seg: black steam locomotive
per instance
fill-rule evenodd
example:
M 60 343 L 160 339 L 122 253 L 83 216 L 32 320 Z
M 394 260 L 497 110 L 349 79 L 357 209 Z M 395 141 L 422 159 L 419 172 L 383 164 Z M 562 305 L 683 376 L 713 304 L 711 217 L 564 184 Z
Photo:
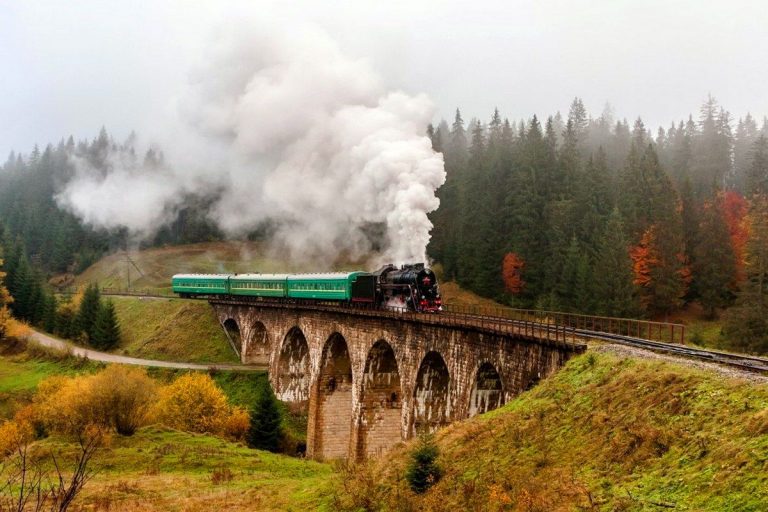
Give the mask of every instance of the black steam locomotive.
M 377 282 L 377 301 L 383 308 L 403 308 L 423 312 L 438 312 L 442 310 L 442 302 L 436 277 L 433 271 L 421 264 L 404 265 L 399 268 L 391 264 L 385 266 L 373 273 Z

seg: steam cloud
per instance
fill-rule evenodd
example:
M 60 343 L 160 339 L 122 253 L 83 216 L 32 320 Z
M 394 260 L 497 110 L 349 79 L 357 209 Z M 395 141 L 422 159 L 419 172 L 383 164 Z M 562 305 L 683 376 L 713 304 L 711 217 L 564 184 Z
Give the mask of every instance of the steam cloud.
M 385 227 L 381 258 L 397 262 L 423 261 L 432 226 L 426 214 L 440 205 L 434 192 L 446 179 L 441 155 L 433 151 L 424 130 L 434 110 L 427 96 L 385 91 L 373 70 L 364 62 L 347 58 L 325 33 L 307 26 L 298 33 L 281 34 L 242 26 L 219 37 L 176 101 L 177 118 L 172 140 L 161 143 L 170 163 L 164 169 L 148 168 L 122 160 L 110 162 L 110 172 L 96 171 L 83 160 L 76 161 L 76 175 L 57 195 L 58 203 L 93 225 L 110 228 L 124 225 L 135 233 L 150 233 L 172 218 L 185 193 L 219 192 L 211 214 L 220 227 L 233 236 L 244 233 L 268 219 L 276 223 L 275 241 L 294 259 L 334 258 L 342 252 L 356 258 L 372 251 L 366 230 L 377 223 Z

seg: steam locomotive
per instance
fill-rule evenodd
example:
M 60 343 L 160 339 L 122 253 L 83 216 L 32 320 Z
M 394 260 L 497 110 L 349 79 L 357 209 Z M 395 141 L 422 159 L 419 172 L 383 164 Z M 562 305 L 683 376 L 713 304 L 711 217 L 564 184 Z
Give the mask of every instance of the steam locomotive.
M 436 313 L 442 310 L 442 302 L 436 277 L 432 270 L 421 263 L 399 266 L 389 264 L 372 273 L 360 271 L 310 274 L 179 274 L 172 277 L 172 291 L 185 298 L 254 297 L 259 300 L 280 299 L 291 299 L 321 303 L 341 303 L 364 304 L 389 309 Z

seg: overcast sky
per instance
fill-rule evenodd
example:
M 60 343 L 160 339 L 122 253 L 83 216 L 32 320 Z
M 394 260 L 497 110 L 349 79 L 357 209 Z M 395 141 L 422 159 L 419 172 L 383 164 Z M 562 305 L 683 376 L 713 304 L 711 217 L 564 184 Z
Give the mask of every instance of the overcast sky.
M 269 2 L 249 2 L 277 27 L 312 22 L 331 33 L 345 53 L 371 62 L 388 86 L 412 93 L 424 92 L 433 99 L 439 116 L 450 117 L 457 106 L 467 119 L 475 115 L 487 119 L 495 106 L 512 119 L 567 111 L 573 96 L 580 96 L 595 116 L 610 101 L 619 117 L 641 117 L 653 128 L 694 112 L 710 92 L 737 118 L 749 112 L 759 117 L 768 114 L 768 7 L 761 1 L 557 1 L 450 1 L 366 2 L 360 0 L 347 2 Z M 54 142 L 67 135 L 92 138 L 103 125 L 118 138 L 134 129 L 147 135 L 159 129 L 157 121 L 169 108 L 201 51 L 238 13 L 238 6 L 188 1 L 98 1 L 5 1 L 0 6 L 0 151 L 3 155 L 12 149 L 28 152 L 34 143 Z

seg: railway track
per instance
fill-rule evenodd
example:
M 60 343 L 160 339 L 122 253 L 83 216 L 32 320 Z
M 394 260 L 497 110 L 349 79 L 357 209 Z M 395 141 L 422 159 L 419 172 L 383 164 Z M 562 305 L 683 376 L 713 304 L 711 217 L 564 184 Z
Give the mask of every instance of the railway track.
M 741 354 L 736 354 L 687 346 L 682 344 L 670 343 L 605 332 L 575 328 L 571 331 L 575 337 L 590 338 L 653 351 L 659 353 L 681 356 L 686 358 L 724 365 L 759 374 L 768 375 L 768 358 Z M 485 321 L 492 320 L 497 322 L 518 325 L 521 321 L 503 318 L 492 318 L 484 317 Z M 546 330 L 552 326 L 549 324 L 542 324 L 540 330 Z M 464 317 L 470 322 L 475 316 L 468 314 Z
M 574 334 L 587 337 L 638 348 L 642 348 L 656 352 L 674 355 L 729 366 L 756 373 L 768 375 L 768 358 L 739 354 L 734 354 L 718 351 L 698 348 L 677 344 L 673 344 L 614 334 L 577 329 Z

